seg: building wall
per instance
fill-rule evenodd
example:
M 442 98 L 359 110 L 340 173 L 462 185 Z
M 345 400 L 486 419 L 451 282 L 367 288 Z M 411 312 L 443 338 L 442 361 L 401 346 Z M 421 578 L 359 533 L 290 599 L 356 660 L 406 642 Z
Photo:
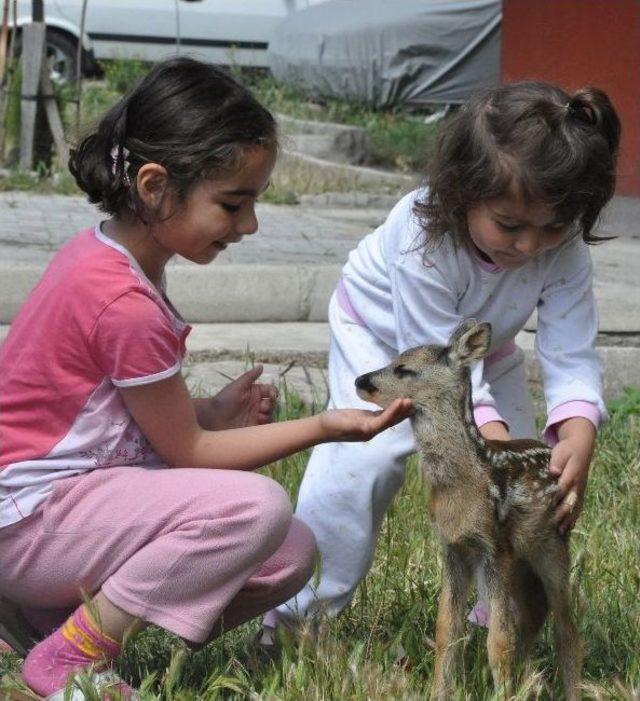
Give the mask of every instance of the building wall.
M 502 78 L 504 82 L 527 79 L 540 79 L 556 83 L 571 91 L 589 85 L 600 87 L 608 93 L 620 116 L 623 128 L 618 171 L 618 194 L 640 196 L 640 0 L 504 0 L 503 11 L 502 56 Z

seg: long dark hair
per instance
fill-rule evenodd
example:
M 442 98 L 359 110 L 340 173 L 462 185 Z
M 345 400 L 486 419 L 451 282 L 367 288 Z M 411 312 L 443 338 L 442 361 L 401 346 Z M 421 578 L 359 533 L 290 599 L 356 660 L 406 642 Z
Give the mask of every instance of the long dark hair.
M 103 116 L 96 129 L 87 135 L 71 153 L 69 168 L 79 186 L 103 211 L 118 218 L 149 217 L 138 198 L 135 180 L 138 169 L 146 162 L 159 163 L 167 169 L 170 190 L 180 203 L 195 183 L 201 180 L 231 174 L 237 167 L 244 148 L 259 146 L 277 149 L 277 128 L 272 115 L 249 92 L 229 75 L 209 64 L 184 57 L 178 57 L 159 63 L 127 94 Z
M 601 210 L 614 193 L 616 157 L 620 138 L 620 121 L 607 95 L 597 88 L 585 88 L 572 95 L 560 88 L 543 82 L 521 82 L 502 86 L 475 96 L 444 124 L 438 138 L 427 181 L 429 188 L 424 199 L 416 203 L 414 209 L 424 234 L 417 244 L 428 252 L 450 233 L 459 244 L 468 240 L 467 213 L 471 206 L 482 201 L 507 195 L 514 195 L 530 202 L 542 202 L 553 207 L 559 219 L 571 224 L 587 244 L 604 239 L 591 233 Z

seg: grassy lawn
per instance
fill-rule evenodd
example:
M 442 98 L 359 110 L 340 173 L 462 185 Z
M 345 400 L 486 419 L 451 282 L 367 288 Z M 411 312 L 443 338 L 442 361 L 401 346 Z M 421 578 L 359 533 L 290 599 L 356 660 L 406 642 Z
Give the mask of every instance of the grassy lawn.
M 253 642 L 259 622 L 248 623 L 197 653 L 186 653 L 179 640 L 158 629 L 150 629 L 127 645 L 119 670 L 131 683 L 144 685 L 143 699 L 178 700 L 249 699 L 253 701 L 319 701 L 418 700 L 427 696 L 433 669 L 433 642 L 440 567 L 439 549 L 431 534 L 424 506 L 424 491 L 414 462 L 384 524 L 374 565 L 350 608 L 328 624 L 317 644 L 283 640 L 274 653 L 268 655 Z M 584 698 L 638 701 L 640 690 L 640 569 L 638 542 L 640 523 L 640 393 L 637 389 L 615 405 L 610 423 L 601 431 L 584 513 L 572 538 L 575 605 L 579 627 L 585 641 Z M 464 662 L 464 683 L 457 698 L 471 701 L 504 698 L 493 693 L 485 651 L 486 631 L 469 627 Z M 551 631 L 548 627 L 536 650 L 535 674 L 523 675 L 516 698 L 562 699 L 556 674 Z M 302 454 L 278 463 L 266 471 L 287 487 L 294 500 L 307 458 Z M 295 397 L 290 397 L 284 413 L 295 417 L 306 411 Z M 395 663 L 399 648 L 405 649 L 412 666 L 401 670 Z M 0 670 L 19 666 L 15 656 L 0 655 Z

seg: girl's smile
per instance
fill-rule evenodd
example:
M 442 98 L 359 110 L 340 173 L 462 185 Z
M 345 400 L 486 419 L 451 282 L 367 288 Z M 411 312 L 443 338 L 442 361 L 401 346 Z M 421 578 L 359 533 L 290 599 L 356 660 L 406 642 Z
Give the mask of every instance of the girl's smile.
M 275 161 L 275 152 L 271 149 L 256 147 L 246 151 L 235 173 L 222 180 L 206 180 L 195 186 L 183 204 L 156 227 L 154 227 L 154 238 L 168 250 L 196 263 L 205 264 L 210 262 L 230 244 L 239 242 L 245 236 L 253 234 L 259 229 L 254 207 L 258 198 L 266 189 Z M 168 207 L 176 207 L 171 202 Z
M 165 264 L 176 254 L 198 264 L 208 264 L 231 244 L 241 241 L 244 236 L 253 234 L 259 229 L 254 207 L 258 198 L 267 188 L 276 157 L 275 149 L 258 146 L 244 150 L 235 172 L 220 179 L 202 181 L 193 186 L 183 202 L 177 202 L 167 189 L 167 172 L 162 166 L 152 163 L 143 166 L 138 176 L 138 186 L 142 199 L 152 206 L 157 202 L 158 214 L 156 223 L 130 228 L 121 223 L 117 228 L 111 220 L 104 225 L 105 233 L 124 245 L 136 258 L 147 276 L 156 285 L 160 284 Z

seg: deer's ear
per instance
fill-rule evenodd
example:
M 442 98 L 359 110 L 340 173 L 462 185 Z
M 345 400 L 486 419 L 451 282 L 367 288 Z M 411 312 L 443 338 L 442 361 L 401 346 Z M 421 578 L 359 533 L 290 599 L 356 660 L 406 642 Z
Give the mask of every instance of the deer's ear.
M 471 319 L 463 322 L 453 334 L 448 354 L 451 361 L 461 364 L 466 364 L 484 357 L 488 352 L 491 339 L 491 326 L 488 322 L 479 323 Z
M 449 343 L 450 346 L 454 346 L 464 334 L 476 327 L 479 324 L 475 318 L 467 318 L 461 322 L 451 335 Z

